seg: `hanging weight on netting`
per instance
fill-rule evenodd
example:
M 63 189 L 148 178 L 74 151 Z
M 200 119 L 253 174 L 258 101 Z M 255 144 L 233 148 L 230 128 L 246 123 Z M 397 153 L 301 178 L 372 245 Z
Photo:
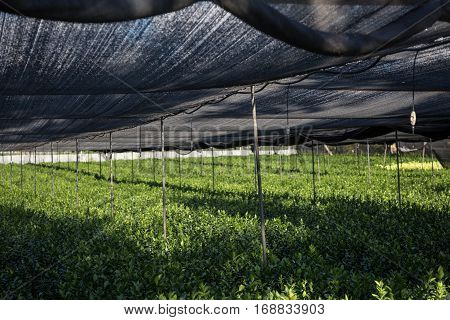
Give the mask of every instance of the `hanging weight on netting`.
M 417 121 L 417 115 L 415 111 L 412 111 L 410 115 L 410 122 L 412 126 L 413 132 L 414 134 L 414 129 L 416 125 Z

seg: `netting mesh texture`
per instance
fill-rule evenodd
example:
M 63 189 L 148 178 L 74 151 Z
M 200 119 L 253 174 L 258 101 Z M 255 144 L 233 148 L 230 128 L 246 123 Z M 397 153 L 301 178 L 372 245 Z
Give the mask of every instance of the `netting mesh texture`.
M 249 84 L 257 84 L 256 100 L 262 144 L 295 144 L 310 139 L 332 142 L 373 137 L 397 130 L 411 132 L 410 115 L 413 105 L 418 117 L 415 133 L 436 139 L 448 138 L 450 126 L 448 60 L 450 52 L 450 27 L 446 21 L 437 21 L 426 29 L 400 42 L 363 57 L 335 57 L 309 52 L 287 44 L 254 28 L 212 2 L 199 2 L 182 9 L 164 14 L 127 21 L 102 23 L 75 23 L 32 18 L 5 12 L 0 14 L 1 85 L 0 96 L 0 147 L 4 150 L 26 150 L 52 141 L 68 145 L 76 138 L 82 139 L 81 148 L 91 150 L 104 150 L 108 140 L 105 133 L 114 131 L 114 150 L 160 149 L 159 118 L 165 117 L 167 148 L 179 149 L 249 145 L 252 140 L 252 128 Z M 272 6 L 287 17 L 312 29 L 342 34 L 353 33 L 368 34 L 393 22 L 417 6 L 417 1 L 388 4 L 378 1 L 363 4 L 350 1 L 334 4 L 325 1 L 309 4 L 303 1 L 277 1 Z M 69 10 L 74 1 L 17 1 L 27 13 L 37 8 L 55 5 Z M 122 8 L 128 1 L 110 2 L 110 8 Z M 72 12 L 75 18 L 80 12 Z

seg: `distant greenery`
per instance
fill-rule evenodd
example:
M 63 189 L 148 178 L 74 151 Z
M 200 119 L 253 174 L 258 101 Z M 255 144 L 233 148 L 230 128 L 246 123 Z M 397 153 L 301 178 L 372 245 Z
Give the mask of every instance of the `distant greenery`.
M 131 161 L 117 161 L 114 191 L 114 216 L 109 205 L 108 163 L 103 161 L 101 177 L 98 163 L 80 164 L 79 200 L 81 206 L 76 207 L 74 163 L 55 165 L 55 195 L 51 190 L 51 169 L 49 164 L 37 166 L 37 195 L 34 197 L 34 165 L 23 166 L 23 184 L 21 188 L 19 166 L 14 164 L 11 187 L 9 165 L 0 166 L 0 297 L 8 299 L 116 299 L 263 299 L 444 299 L 449 296 L 450 236 L 450 172 L 446 170 L 405 169 L 401 171 L 403 208 L 399 209 L 397 204 L 396 171 L 384 169 L 383 155 L 371 156 L 370 178 L 366 157 L 350 155 L 316 156 L 317 184 L 317 203 L 312 202 L 311 154 L 294 156 L 264 156 L 262 160 L 267 238 L 269 253 L 267 267 L 261 264 L 260 232 L 252 157 L 215 158 L 215 192 L 212 191 L 211 158 L 182 159 L 180 180 L 178 159 L 168 160 L 168 243 L 162 239 L 162 212 L 159 161 L 145 160 L 133 162 L 133 177 Z M 402 162 L 421 162 L 421 156 L 404 156 Z M 394 165 L 395 158 L 387 156 L 386 165 Z

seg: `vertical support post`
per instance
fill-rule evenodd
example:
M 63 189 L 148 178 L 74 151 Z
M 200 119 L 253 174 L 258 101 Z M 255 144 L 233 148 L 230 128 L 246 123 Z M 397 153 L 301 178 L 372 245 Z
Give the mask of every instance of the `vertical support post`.
M 153 179 L 155 183 L 156 181 L 156 171 L 155 164 L 156 166 L 155 159 L 155 150 L 153 150 L 152 153 L 152 161 L 153 175 Z
M 54 195 L 55 178 L 54 175 L 54 166 L 53 149 L 53 145 L 52 141 L 50 145 L 51 151 L 51 178 L 52 196 Z
M 22 191 L 23 189 L 23 153 L 21 150 L 20 155 L 20 187 Z
M 392 152 L 393 154 L 392 149 L 392 145 L 394 144 L 390 144 L 389 149 L 389 167 L 392 167 Z
M 318 176 L 318 182 L 320 183 L 321 174 L 320 165 L 320 153 L 319 144 L 317 144 L 316 147 L 317 155 L 317 159 L 318 173 L 317 178 Z
M 402 205 L 401 198 L 401 191 L 400 172 L 399 153 L 398 130 L 395 131 L 396 149 L 396 154 L 397 172 L 397 182 L 398 200 L 399 207 L 400 209 Z
M 422 155 L 422 171 L 424 170 L 424 166 L 425 152 L 425 146 L 426 146 L 425 142 L 423 142 Z
M 139 150 L 138 165 L 137 170 L 138 168 L 138 174 L 140 173 L 141 167 L 140 168 L 141 164 L 142 150 L 142 128 L 143 127 L 139 126 Z
M 360 166 L 360 147 L 359 142 L 356 147 L 357 156 L 358 170 L 358 175 L 362 174 L 361 173 Z
M 86 152 L 87 162 L 87 173 L 90 174 L 90 155 L 89 151 Z
M 430 139 L 430 151 L 431 155 L 432 167 L 432 176 L 434 182 L 434 162 L 433 147 L 433 142 L 431 138 Z
M 200 155 L 201 169 L 201 176 L 203 176 L 204 168 L 203 152 L 203 149 Z
M 165 174 L 165 144 L 164 121 L 162 117 L 161 120 L 161 131 L 160 129 L 161 135 L 161 160 L 162 184 L 162 193 L 163 225 L 163 236 L 164 240 L 167 240 L 167 223 L 166 196 Z
M 181 193 L 181 186 L 182 174 L 181 157 L 181 153 L 179 153 L 178 156 L 178 163 L 179 179 L 179 187 Z
M 59 145 L 57 142 L 56 146 L 56 150 L 58 157 L 58 169 L 60 169 L 61 163 L 61 156 L 59 150 Z
M 79 207 L 79 154 L 78 143 L 78 139 L 76 139 L 76 206 Z
M 71 168 L 69 166 L 70 156 L 70 152 L 67 152 L 67 169 Z
M 13 184 L 13 163 L 12 156 L 12 152 L 10 149 L 10 188 L 12 188 Z
M 4 152 L 1 152 L 2 160 L 2 167 L 1 165 L 2 169 L 1 167 L 2 170 L 1 171 L 2 185 L 4 185 L 4 164 L 5 166 Z
M 312 178 L 313 196 L 313 203 L 316 204 L 316 182 L 315 165 L 314 142 L 315 141 L 311 140 L 312 145 L 311 150 L 312 148 Z
M 213 194 L 215 191 L 215 169 L 214 152 L 214 147 L 212 147 L 211 150 L 211 157 L 212 161 L 211 159 L 212 169 L 212 188 Z
M 37 192 L 37 149 L 35 146 L 34 151 L 34 195 L 36 198 Z
M 182 181 L 181 161 L 181 150 L 177 150 L 179 151 L 178 156 L 178 169 L 179 181 L 178 196 L 178 204 L 180 204 L 181 203 L 182 189 L 181 190 L 182 185 L 181 181 Z
M 368 169 L 368 177 L 367 175 L 368 183 L 368 187 L 370 186 L 371 180 L 371 171 L 370 154 L 370 147 L 368 138 L 366 142 L 367 152 Z
M 131 168 L 132 180 L 134 183 L 134 153 L 132 150 L 131 155 Z
M 117 154 L 113 154 L 113 159 L 114 171 L 113 175 L 117 178 L 115 179 L 118 179 L 117 162 Z
M 281 149 L 279 149 L 278 160 L 279 174 L 281 178 L 282 176 L 282 160 Z
M 110 152 L 109 156 L 110 160 L 110 167 L 109 165 L 110 173 L 110 202 L 111 216 L 114 217 L 114 191 L 113 172 L 113 156 L 112 137 L 112 132 L 110 132 L 109 135 L 109 146 Z
M 102 156 L 100 151 L 99 153 L 99 173 L 101 179 L 102 177 Z
M 256 169 L 258 186 L 258 197 L 260 216 L 261 239 L 262 245 L 262 256 L 264 266 L 267 262 L 267 249 L 266 245 L 265 224 L 264 204 L 263 199 L 262 179 L 261 174 L 261 168 L 259 150 L 259 140 L 258 131 L 257 116 L 255 96 L 255 88 L 253 85 L 251 88 L 251 98 L 252 108 L 253 124 L 254 146 L 255 165 Z
M 255 164 L 254 169 L 254 181 L 255 191 L 257 194 L 258 190 L 257 175 L 257 169 Z M 255 145 L 253 145 L 253 149 L 255 149 Z
M 387 148 L 387 144 L 385 141 L 384 146 L 384 152 L 383 167 L 387 166 L 386 165 L 386 160 L 387 150 L 388 146 Z

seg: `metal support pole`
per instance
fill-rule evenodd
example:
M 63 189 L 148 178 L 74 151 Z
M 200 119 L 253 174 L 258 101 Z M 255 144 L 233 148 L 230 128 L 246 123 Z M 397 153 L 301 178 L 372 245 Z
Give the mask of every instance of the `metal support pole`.
M 21 150 L 20 155 L 20 185 L 22 191 L 23 189 L 23 153 Z
M 99 172 L 101 178 L 102 176 L 102 156 L 100 151 L 99 153 Z
M 76 139 L 76 206 L 79 207 L 79 154 L 78 143 L 78 139 Z
M 54 194 L 55 179 L 54 172 L 54 166 L 53 149 L 53 145 L 52 141 L 50 145 L 51 151 L 51 171 L 52 191 L 52 197 Z
M 2 166 L 1 175 L 2 181 L 2 185 L 4 185 L 4 167 L 5 161 L 4 156 L 4 152 L 1 152 L 2 160 Z
M 38 195 L 37 194 L 37 150 L 35 146 L 34 151 L 34 196 Z
M 433 143 L 431 137 L 430 140 L 430 151 L 431 155 L 432 167 L 432 177 L 434 181 L 434 162 L 433 147 Z
M 321 174 L 320 165 L 320 154 L 319 145 L 318 143 L 316 147 L 317 155 L 317 159 L 318 173 L 317 178 L 318 176 L 318 182 L 320 183 Z
M 312 178 L 313 196 L 313 203 L 316 204 L 316 185 L 315 163 L 314 146 L 314 141 L 311 141 L 312 145 L 311 150 L 312 148 Z
M 164 126 L 164 121 L 161 117 L 161 149 L 161 156 L 162 188 L 162 193 L 163 225 L 163 236 L 164 240 L 167 240 L 167 222 L 166 195 L 165 174 L 165 144 L 164 137 L 165 139 Z
M 113 173 L 117 180 L 118 178 L 117 163 L 116 154 L 113 154 L 113 159 L 114 169 L 114 173 Z
M 10 188 L 12 188 L 13 182 L 13 164 L 12 155 L 12 151 L 10 151 Z
M 155 183 L 156 181 L 156 171 L 155 164 L 156 166 L 155 159 L 155 150 L 153 150 L 152 153 L 152 161 L 153 175 L 153 179 Z
M 142 151 L 142 128 L 143 127 L 139 126 L 139 149 L 138 166 L 138 173 L 140 173 L 141 167 L 140 168 L 141 163 Z
M 368 139 L 367 139 L 366 143 L 367 149 L 367 153 L 368 169 L 368 177 L 367 175 L 368 181 L 368 186 L 370 186 L 371 180 L 371 171 L 370 154 L 370 147 Z
M 387 166 L 386 165 L 386 160 L 387 150 L 388 146 L 387 148 L 387 144 L 385 141 L 384 146 L 384 152 L 383 167 Z
M 262 252 L 263 264 L 267 264 L 267 251 L 265 229 L 265 216 L 264 211 L 263 192 L 262 185 L 261 168 L 259 152 L 259 141 L 258 132 L 257 117 L 255 95 L 255 89 L 253 85 L 251 88 L 251 95 L 252 109 L 253 121 L 254 143 L 255 167 L 256 167 L 258 187 L 258 194 L 260 217 L 261 236 L 262 248 Z
M 211 159 L 212 169 L 212 188 L 213 194 L 215 191 L 215 169 L 214 152 L 214 147 L 212 147 L 211 150 L 211 155 L 212 161 Z
M 58 157 L 58 169 L 60 169 L 61 163 L 61 156 L 59 150 L 59 145 L 57 142 L 56 146 L 56 150 Z
M 392 144 L 390 144 L 389 149 L 389 167 L 392 167 L 392 152 L 393 154 L 392 149 Z
M 279 149 L 278 160 L 279 174 L 281 178 L 282 175 L 282 160 L 281 149 Z
M 398 200 L 399 207 L 400 209 L 402 205 L 401 198 L 401 191 L 400 172 L 399 153 L 398 130 L 395 131 L 396 147 L 396 154 L 397 172 L 397 182 Z
M 424 166 L 425 154 L 425 146 L 426 146 L 425 142 L 423 142 L 422 155 L 422 170 L 424 170 Z
M 109 135 L 109 142 L 110 156 L 109 154 L 110 162 L 110 202 L 111 216 L 114 216 L 114 191 L 113 172 L 113 156 L 112 137 L 112 132 L 110 132 Z
M 203 153 L 203 149 L 200 155 L 201 169 L 201 176 L 203 176 L 204 168 Z
M 255 165 L 254 168 L 254 181 L 255 191 L 258 192 L 257 174 L 257 169 Z M 253 149 L 255 149 L 255 147 L 253 144 Z
M 134 183 L 134 154 L 135 153 L 131 152 L 131 168 L 132 180 Z
M 90 174 L 90 153 L 88 152 L 86 153 L 87 159 L 87 173 Z
M 182 174 L 181 157 L 181 153 L 179 153 L 178 156 L 178 164 L 179 180 L 179 188 L 181 191 L 181 186 Z
M 67 169 L 71 168 L 70 167 L 69 165 L 70 157 L 70 152 L 68 152 L 67 155 Z
M 360 146 L 358 142 L 356 149 L 357 155 L 358 171 L 358 175 L 360 175 Z

